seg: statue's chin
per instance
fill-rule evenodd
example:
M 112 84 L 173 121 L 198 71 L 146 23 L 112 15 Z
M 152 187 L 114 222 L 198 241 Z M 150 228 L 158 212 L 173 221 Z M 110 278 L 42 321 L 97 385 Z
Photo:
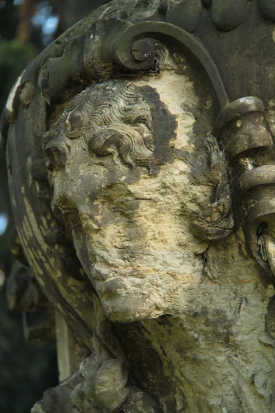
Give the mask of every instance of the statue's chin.
M 166 312 L 155 308 L 146 308 L 146 304 L 139 298 L 134 297 L 129 295 L 129 296 L 108 297 L 107 299 L 103 298 L 101 300 L 104 311 L 107 317 L 110 321 L 126 323 L 131 322 L 147 319 L 151 319 L 156 318 L 164 314 Z
M 131 322 L 140 320 L 156 318 L 166 313 L 167 313 L 167 302 L 161 293 L 159 296 L 155 291 L 152 295 L 151 287 L 148 289 L 144 279 L 138 279 L 133 277 L 125 283 L 123 279 L 117 278 L 113 278 L 103 282 L 96 282 L 96 289 L 99 295 L 105 314 L 111 321 L 122 322 Z
M 143 255 L 133 263 L 117 262 L 112 265 L 98 260 L 88 266 L 86 271 L 87 275 L 99 297 L 106 316 L 112 321 L 123 322 L 130 322 L 148 319 L 154 319 L 164 315 L 169 315 L 178 316 L 182 311 L 186 304 L 184 296 L 189 297 L 189 291 L 193 292 L 200 288 L 202 273 L 201 263 L 198 257 L 185 261 L 181 260 L 170 260 L 172 264 L 168 263 L 158 262 L 157 255 L 154 263 L 145 261 L 147 257 Z

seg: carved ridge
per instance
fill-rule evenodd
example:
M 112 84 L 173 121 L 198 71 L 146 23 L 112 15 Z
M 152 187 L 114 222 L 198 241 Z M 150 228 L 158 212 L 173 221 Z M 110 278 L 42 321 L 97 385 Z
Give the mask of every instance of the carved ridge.
M 267 227 L 270 220 L 274 219 L 275 207 L 273 192 L 270 188 L 274 188 L 275 182 L 275 165 L 263 165 L 257 166 L 257 153 L 259 149 L 273 147 L 273 141 L 271 136 L 265 125 L 264 112 L 264 104 L 258 97 L 245 97 L 230 103 L 222 110 L 217 123 L 220 129 L 222 142 L 231 159 L 235 162 L 247 154 L 250 164 L 249 169 L 235 177 L 238 183 L 236 190 L 240 192 L 241 199 L 240 212 L 242 216 L 248 249 L 258 263 L 266 272 L 271 273 L 268 261 L 264 259 L 262 252 L 262 248 L 259 247 L 259 228 Z
M 130 26 L 121 28 L 112 34 L 112 42 L 109 36 L 104 43 L 104 47 L 108 48 L 111 57 L 117 61 L 123 66 L 130 70 L 145 70 L 152 69 L 152 54 L 155 52 L 152 50 L 150 55 L 146 56 L 143 61 L 139 61 L 135 60 L 132 54 L 132 50 L 135 40 L 148 37 L 154 37 L 160 40 L 166 40 L 170 38 L 186 48 L 197 58 L 207 73 L 215 90 L 219 102 L 222 109 L 228 102 L 228 96 L 217 67 L 207 50 L 197 38 L 186 31 L 170 23 L 159 21 L 143 21 Z

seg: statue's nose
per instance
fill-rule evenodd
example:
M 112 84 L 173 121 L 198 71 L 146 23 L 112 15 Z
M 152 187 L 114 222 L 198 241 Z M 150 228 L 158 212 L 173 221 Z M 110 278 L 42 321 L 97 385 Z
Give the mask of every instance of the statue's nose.
M 68 154 L 68 148 L 63 140 L 57 138 L 48 142 L 48 143 L 45 148 L 46 155 L 48 160 L 50 170 L 51 169 L 59 169 L 65 166 L 67 160 Z

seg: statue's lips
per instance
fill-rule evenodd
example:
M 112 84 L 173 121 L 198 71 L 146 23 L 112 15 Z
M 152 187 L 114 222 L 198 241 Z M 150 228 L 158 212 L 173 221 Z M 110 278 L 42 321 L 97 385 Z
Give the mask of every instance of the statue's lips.
M 122 278 L 119 275 L 106 281 L 94 282 L 95 288 L 98 294 L 106 316 L 112 321 L 125 322 L 130 322 L 145 319 L 158 317 L 168 311 L 167 305 L 172 301 L 167 297 L 171 298 L 170 291 L 166 291 L 163 295 L 163 286 L 159 286 L 160 288 L 155 289 L 151 284 L 152 279 L 132 277 Z
M 126 291 L 129 292 L 129 283 L 125 283 L 122 279 L 118 278 L 113 278 L 106 281 L 101 282 L 103 281 L 98 282 L 98 280 L 95 284 L 95 287 L 100 296 L 108 297 L 109 296 L 117 295 L 121 295 L 125 294 Z M 142 280 L 137 280 L 140 281 Z
M 153 274 L 146 274 L 146 276 L 140 277 L 128 274 L 128 276 L 113 276 L 106 280 L 98 280 L 93 279 L 93 285 L 100 296 L 108 297 L 110 296 L 125 295 L 148 296 L 148 291 L 152 290 L 152 286 L 159 291 L 167 291 L 172 288 L 175 293 L 179 284 L 182 288 L 195 288 L 201 281 L 200 275 L 195 277 L 191 274 L 181 274 L 182 278 L 180 284 L 179 283 L 179 279 L 174 279 L 166 276 L 162 277 L 162 275 L 157 272 Z
M 147 297 L 148 293 L 148 288 L 144 288 L 146 283 L 144 278 L 138 278 L 134 276 L 129 277 L 125 278 L 118 277 L 114 277 L 105 281 L 98 281 L 94 282 L 94 286 L 100 297 L 105 299 L 113 297 L 124 296 L 139 298 L 143 297 L 143 298 Z M 150 280 L 146 280 L 150 285 Z

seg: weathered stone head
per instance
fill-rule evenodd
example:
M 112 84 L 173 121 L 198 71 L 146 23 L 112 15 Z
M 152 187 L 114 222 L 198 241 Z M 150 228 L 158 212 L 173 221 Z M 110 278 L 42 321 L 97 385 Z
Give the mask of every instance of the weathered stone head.
M 270 194 L 261 195 L 261 187 L 273 180 L 272 151 L 260 156 L 256 149 L 272 147 L 271 135 L 265 126 L 264 107 L 260 98 L 244 97 L 249 84 L 222 78 L 215 62 L 201 42 L 192 34 L 210 8 L 199 1 L 193 6 L 155 1 L 140 14 L 136 11 L 139 3 L 129 9 L 119 25 L 113 25 L 113 19 L 118 19 L 115 3 L 97 12 L 55 43 L 23 73 L 9 99 L 7 106 L 7 118 L 11 123 L 8 134 L 10 184 L 19 235 L 29 260 L 41 282 L 48 285 L 49 294 L 55 296 L 57 289 L 65 301 L 69 300 L 67 277 L 72 277 L 72 294 L 74 282 L 87 285 L 87 276 L 96 291 L 108 316 L 113 320 L 125 321 L 181 312 L 181 290 L 200 282 L 210 241 L 224 238 L 233 231 L 231 196 L 241 196 L 241 206 L 236 204 L 237 226 L 244 224 L 247 242 L 251 253 L 266 271 L 272 267 L 266 260 L 266 241 L 262 236 L 273 210 Z M 77 304 L 81 320 L 89 299 L 88 295 Z M 211 27 L 208 47 L 211 53 L 216 34 Z M 179 24 L 175 14 L 184 11 L 190 16 Z M 218 64 L 226 72 L 229 61 L 226 56 Z M 34 251 L 35 242 L 42 243 L 43 256 Z M 163 23 L 162 13 L 167 13 L 169 23 Z M 228 17 L 228 10 L 221 7 L 222 13 Z M 217 4 L 212 11 L 214 20 Z M 251 94 L 260 91 L 252 88 Z
M 203 266 L 202 254 L 207 248 L 207 239 L 215 239 L 228 235 L 233 227 L 229 189 L 225 158 L 215 139 L 210 133 L 211 112 L 213 113 L 213 98 L 204 90 L 207 102 L 195 92 L 195 78 L 176 72 L 181 67 L 171 60 L 169 71 L 164 69 L 162 74 L 136 81 L 120 80 L 109 80 L 89 87 L 74 97 L 67 103 L 63 112 L 44 135 L 44 147 L 47 156 L 50 180 L 53 190 L 51 205 L 54 214 L 61 217 L 63 224 L 86 274 L 98 294 L 107 315 L 111 320 L 126 321 L 155 317 L 165 314 L 179 314 L 182 310 L 182 289 L 196 288 L 201 281 Z M 192 128 L 196 122 L 195 115 L 200 112 L 201 125 L 195 134 Z
M 250 383 L 263 398 L 267 412 L 271 402 L 270 354 L 262 350 L 262 346 L 274 346 L 272 315 L 274 311 L 273 273 L 274 269 L 274 183 L 275 179 L 273 133 L 274 102 L 267 82 L 253 81 L 254 72 L 270 69 L 275 60 L 275 51 L 264 53 L 261 60 L 256 55 L 249 73 L 241 62 L 244 50 L 251 55 L 260 45 L 250 29 L 259 21 L 260 38 L 272 39 L 271 23 L 262 20 L 261 14 L 266 2 L 241 2 L 238 17 L 220 2 L 178 2 L 172 1 L 152 1 L 147 7 L 143 1 L 111 3 L 74 27 L 48 49 L 23 75 L 8 104 L 8 156 L 11 194 L 19 236 L 28 260 L 45 291 L 85 347 L 94 351 L 94 331 L 105 344 L 110 342 L 102 332 L 105 316 L 112 321 L 130 361 L 138 371 L 140 361 L 143 386 L 159 397 L 163 411 L 185 412 L 183 393 L 187 395 L 189 412 L 240 412 L 243 404 L 251 412 Z M 253 368 L 245 371 L 243 383 L 235 381 L 245 357 L 251 357 Z M 170 377 L 169 391 L 161 386 Z M 242 387 L 242 393 L 236 398 L 236 386 Z M 263 384 L 262 375 L 267 378 L 268 385 Z M 275 77 L 270 75 L 270 82 L 275 85 Z M 254 403 L 259 412 L 261 402 Z M 167 402 L 173 398 L 173 407 Z M 246 28 L 249 36 L 242 35 Z

